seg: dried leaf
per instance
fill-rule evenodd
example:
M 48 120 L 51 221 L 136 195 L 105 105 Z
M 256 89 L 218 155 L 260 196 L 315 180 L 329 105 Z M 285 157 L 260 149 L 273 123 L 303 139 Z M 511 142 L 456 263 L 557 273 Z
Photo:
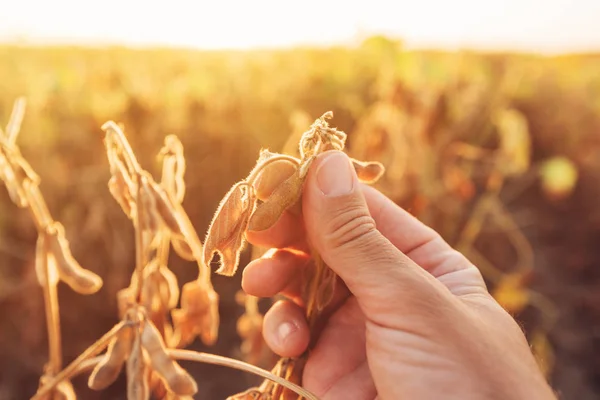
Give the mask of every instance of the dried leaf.
M 92 372 L 88 380 L 88 386 L 94 390 L 102 390 L 112 384 L 116 380 L 120 373 L 124 363 L 130 353 L 132 345 L 132 328 L 126 327 L 121 330 L 111 341 L 106 352 L 101 360 L 96 366 Z
M 209 228 L 206 240 L 204 246 L 204 255 L 203 259 L 205 264 L 209 264 L 214 253 L 217 252 L 220 256 L 220 265 L 216 273 L 223 275 L 230 276 L 234 275 L 239 262 L 239 257 L 245 241 L 245 231 L 251 214 L 255 207 L 256 199 L 253 190 L 249 190 L 249 186 L 242 181 L 234 186 L 227 194 L 222 201 L 217 211 Z
M 192 342 L 196 335 L 200 335 L 204 344 L 211 345 L 215 343 L 218 335 L 219 321 L 218 303 L 219 297 L 212 287 L 202 281 L 197 280 L 187 283 L 183 286 L 181 298 L 181 309 L 176 309 L 171 312 L 173 323 L 180 337 L 180 344 L 184 345 Z
M 144 325 L 141 337 L 141 341 L 149 356 L 150 362 L 154 371 L 160 375 L 164 380 L 168 389 L 174 393 L 181 396 L 190 396 L 195 394 L 198 390 L 195 380 L 167 354 L 165 345 L 159 331 L 151 322 L 147 320 Z
M 384 166 L 378 162 L 364 162 L 351 158 L 351 160 L 357 174 L 359 180 L 365 183 L 372 184 L 378 181 L 383 174 L 385 170 Z
M 301 176 L 301 169 L 300 169 L 282 183 L 277 188 L 266 201 L 258 205 L 255 210 L 250 219 L 248 230 L 255 231 L 260 231 L 268 229 L 276 223 L 284 211 L 295 204 L 300 199 L 302 192 L 302 188 L 305 178 Z
M 70 251 L 69 243 L 65 236 L 64 227 L 59 222 L 55 222 L 46 229 L 46 238 L 49 249 L 55 259 L 59 277 L 75 291 L 81 294 L 91 294 L 96 292 L 102 287 L 102 279 L 97 275 L 87 270 L 83 269 L 73 257 Z

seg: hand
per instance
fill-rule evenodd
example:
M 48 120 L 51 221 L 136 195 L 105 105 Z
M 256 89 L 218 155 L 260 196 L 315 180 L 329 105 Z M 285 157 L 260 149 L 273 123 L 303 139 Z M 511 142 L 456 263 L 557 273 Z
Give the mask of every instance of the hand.
M 245 291 L 258 297 L 270 297 L 280 293 L 291 299 L 277 302 L 265 316 L 263 334 L 266 342 L 274 352 L 282 356 L 299 356 L 309 344 L 309 331 L 305 318 L 300 295 L 302 270 L 312 267 L 307 253 L 309 244 L 319 252 L 324 260 L 341 278 L 332 302 L 325 310 L 326 321 L 304 369 L 303 385 L 322 399 L 554 399 L 554 395 L 539 370 L 521 330 L 512 317 L 501 308 L 488 292 L 479 271 L 461 254 L 453 249 L 436 233 L 374 189 L 359 183 L 349 160 L 343 153 L 332 151 L 320 155 L 311 166 L 304 188 L 302 217 L 284 214 L 275 226 L 266 231 L 247 233 L 248 240 L 255 245 L 276 248 L 244 269 L 242 285 Z

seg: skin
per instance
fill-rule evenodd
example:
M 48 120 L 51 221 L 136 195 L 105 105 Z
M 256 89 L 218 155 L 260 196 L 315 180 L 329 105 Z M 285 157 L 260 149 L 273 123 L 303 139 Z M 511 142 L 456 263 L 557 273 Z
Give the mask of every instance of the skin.
M 266 231 L 248 232 L 247 237 L 252 244 L 273 249 L 244 268 L 242 286 L 247 293 L 261 297 L 283 294 L 289 299 L 275 304 L 265 316 L 263 334 L 266 342 L 274 352 L 282 356 L 298 356 L 309 346 L 309 333 L 300 293 L 303 271 L 313 267 L 308 256 L 309 243 L 339 276 L 334 299 L 325 309 L 316 343 L 310 352 L 303 376 L 303 385 L 322 399 L 505 399 L 552 399 L 556 398 L 540 372 L 521 329 L 511 316 L 502 309 L 489 293 L 478 269 L 461 254 L 453 249 L 435 232 L 373 188 L 360 184 L 347 157 L 341 152 L 332 151 L 320 155 L 311 166 L 304 188 L 302 216 L 284 214 L 276 224 Z

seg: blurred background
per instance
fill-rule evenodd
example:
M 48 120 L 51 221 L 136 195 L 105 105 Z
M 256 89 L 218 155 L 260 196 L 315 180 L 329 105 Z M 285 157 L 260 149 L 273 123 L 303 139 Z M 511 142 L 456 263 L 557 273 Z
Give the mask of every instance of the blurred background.
M 224 192 L 251 169 L 262 146 L 278 152 L 328 109 L 334 112 L 333 125 L 349 134 L 348 151 L 361 160 L 379 160 L 389 168 L 378 188 L 435 229 L 479 266 L 494 296 L 523 326 L 539 364 L 562 399 L 600 399 L 600 76 L 600 3 L 593 0 L 547 0 L 480 2 L 474 0 L 401 2 L 394 5 L 382 0 L 357 3 L 309 0 L 294 4 L 272 1 L 236 2 L 148 2 L 107 0 L 93 3 L 62 0 L 47 2 L 22 0 L 0 10 L 0 126 L 8 122 L 14 100 L 23 95 L 28 101 L 18 145 L 42 180 L 41 187 L 53 216 L 64 224 L 77 260 L 104 278 L 104 289 L 91 296 L 79 296 L 61 284 L 59 288 L 65 361 L 69 362 L 117 321 L 116 291 L 128 285 L 134 262 L 134 229 L 106 188 L 109 174 L 100 126 L 109 119 L 123 124 L 141 164 L 158 177 L 161 165 L 156 157 L 166 135 L 175 133 L 185 145 L 187 194 L 183 204 L 202 238 Z M 0 400 L 25 399 L 35 392 L 47 355 L 43 297 L 33 271 L 36 231 L 27 212 L 16 208 L 2 189 L 0 203 Z M 194 349 L 240 358 L 235 322 L 243 310 L 235 300 L 241 273 L 234 278 L 214 277 L 222 318 L 219 341 L 210 349 L 194 343 Z M 221 399 L 258 382 L 253 376 L 219 367 L 185 364 L 199 381 L 201 399 Z M 73 380 L 80 399 L 125 399 L 124 378 L 100 394 L 89 390 L 84 376 Z M 172 255 L 170 264 L 182 283 L 195 278 L 196 266 Z M 261 366 L 269 368 L 273 360 L 267 357 Z

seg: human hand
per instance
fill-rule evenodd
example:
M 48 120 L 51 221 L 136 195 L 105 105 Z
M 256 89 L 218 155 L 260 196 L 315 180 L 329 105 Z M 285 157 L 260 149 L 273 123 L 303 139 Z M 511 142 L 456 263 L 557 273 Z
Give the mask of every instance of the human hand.
M 302 307 L 301 290 L 301 271 L 312 267 L 308 252 L 308 243 L 318 251 L 327 265 L 340 276 L 333 299 L 324 312 L 324 326 L 304 368 L 303 385 L 322 399 L 489 399 L 554 399 L 554 395 L 539 370 L 521 330 L 514 320 L 489 294 L 479 271 L 460 253 L 454 250 L 436 233 L 374 189 L 359 183 L 347 156 L 332 150 L 319 156 L 312 165 L 304 187 L 302 216 L 298 217 L 285 213 L 274 227 L 262 232 L 248 232 L 247 239 L 255 245 L 277 248 L 245 267 L 242 284 L 245 291 L 258 297 L 270 297 L 280 293 L 291 299 L 277 302 L 265 316 L 263 334 L 267 343 L 274 352 L 285 357 L 299 356 L 307 349 L 310 334 Z

